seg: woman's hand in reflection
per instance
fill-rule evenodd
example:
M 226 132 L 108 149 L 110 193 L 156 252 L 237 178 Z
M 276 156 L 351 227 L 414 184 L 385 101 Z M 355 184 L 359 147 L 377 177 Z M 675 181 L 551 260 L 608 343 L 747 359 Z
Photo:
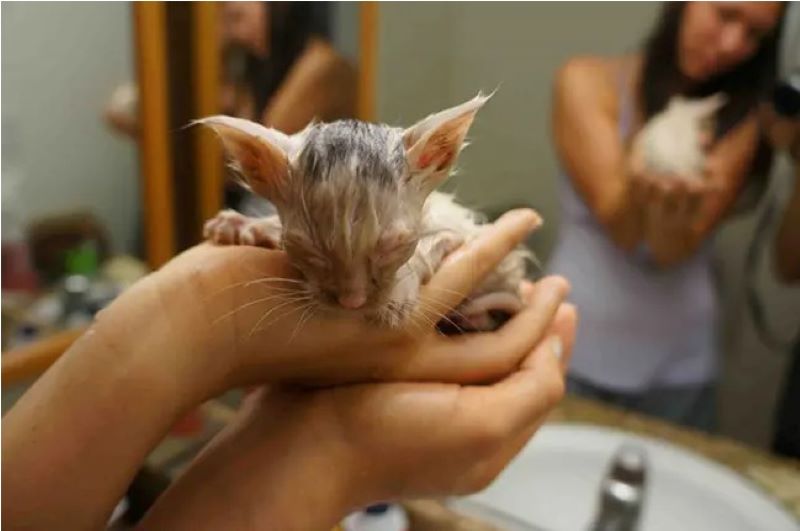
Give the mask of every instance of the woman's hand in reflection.
M 564 371 L 574 339 L 575 309 L 564 305 L 558 313 L 548 336 L 533 348 L 517 370 L 492 385 L 474 386 L 434 383 L 372 383 L 309 391 L 266 388 L 251 396 L 238 417 L 209 446 L 182 477 L 159 501 L 143 522 L 144 529 L 329 529 L 349 511 L 383 500 L 465 494 L 485 488 L 529 440 L 564 392 Z
M 697 219 L 699 210 L 705 199 L 713 195 L 717 187 L 702 177 L 692 177 L 688 178 L 672 175 L 658 175 L 650 174 L 637 179 L 637 196 L 642 205 L 645 216 L 645 222 L 651 231 L 657 228 L 671 232 L 685 230 L 691 230 Z
M 710 205 L 718 200 L 722 189 L 718 177 L 718 161 L 711 155 L 707 156 L 703 172 L 697 175 L 681 175 L 663 174 L 646 170 L 643 165 L 640 157 L 633 153 L 630 163 L 631 198 L 638 203 L 642 215 L 643 239 L 649 246 L 657 263 L 663 266 L 670 266 L 687 256 L 687 249 L 691 249 L 700 241 L 708 218 L 707 211 Z

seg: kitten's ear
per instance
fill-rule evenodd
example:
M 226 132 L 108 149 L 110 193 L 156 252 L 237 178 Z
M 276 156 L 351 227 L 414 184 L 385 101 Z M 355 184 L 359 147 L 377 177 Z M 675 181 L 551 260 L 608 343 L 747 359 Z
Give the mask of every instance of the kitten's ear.
M 418 185 L 425 193 L 429 193 L 447 178 L 464 144 L 464 140 L 477 112 L 491 96 L 484 96 L 480 94 L 471 100 L 455 107 L 431 115 L 404 131 L 403 138 L 406 155 L 410 168 L 410 180 Z
M 292 143 L 290 137 L 281 132 L 244 119 L 219 115 L 198 120 L 192 123 L 211 127 L 219 136 L 228 154 L 235 166 L 241 173 L 247 184 L 254 192 L 265 197 L 274 203 L 280 203 L 285 199 L 289 175 L 289 154 Z

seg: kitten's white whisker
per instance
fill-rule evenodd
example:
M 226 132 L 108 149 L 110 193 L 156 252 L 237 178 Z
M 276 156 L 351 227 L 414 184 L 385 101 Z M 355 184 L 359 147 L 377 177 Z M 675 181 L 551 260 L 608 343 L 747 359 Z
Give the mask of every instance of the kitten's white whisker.
M 295 297 L 288 298 L 288 300 L 284 294 L 274 294 L 270 296 L 257 299 L 243 304 L 234 309 L 227 312 L 221 316 L 217 317 L 212 323 L 213 325 L 237 313 L 242 310 L 257 304 L 263 303 L 278 298 L 282 298 L 290 302 L 292 302 L 306 298 L 306 295 L 301 298 Z
M 278 277 L 265 277 L 261 278 L 234 283 L 223 288 L 213 293 L 212 296 L 217 296 L 231 289 L 239 287 L 247 287 L 258 284 L 277 283 L 281 283 L 294 284 L 302 286 L 305 285 L 305 282 L 297 280 Z
M 428 308 L 418 306 L 419 311 L 415 314 L 424 320 L 426 324 L 430 326 L 435 328 L 437 322 L 433 320 L 427 312 Z
M 443 293 L 447 293 L 456 295 L 462 298 L 465 298 L 469 295 L 455 290 L 433 286 L 426 285 L 423 289 L 427 289 L 439 291 Z
M 291 336 L 290 335 L 289 343 L 291 343 L 296 335 L 302 328 L 314 315 L 317 308 L 315 301 L 307 304 Z
M 292 300 L 280 304 L 272 308 L 265 313 L 256 323 L 249 333 L 248 337 L 252 337 L 255 332 L 259 330 L 259 326 L 264 322 L 264 320 L 276 311 L 287 306 L 298 303 L 296 302 L 298 301 Z M 296 310 L 298 308 L 297 305 L 294 309 L 289 312 L 284 313 L 280 314 L 276 318 L 265 324 L 265 327 L 274 322 L 278 319 L 287 315 L 292 311 Z M 302 308 L 302 305 L 298 306 Z
M 466 316 L 455 308 L 452 308 L 448 305 L 436 300 L 421 296 L 419 300 L 422 301 L 430 306 L 435 308 L 434 304 L 439 306 L 439 311 L 444 311 L 445 314 L 453 314 L 458 317 L 464 318 L 466 320 Z
M 423 311 L 427 310 L 431 311 L 433 315 L 437 318 L 436 323 L 437 325 L 439 321 L 444 320 L 450 324 L 457 329 L 461 329 L 461 327 L 454 322 L 447 314 L 442 312 L 429 304 L 425 305 L 424 301 L 420 301 L 424 303 L 420 307 Z M 462 317 L 466 319 L 463 315 L 459 315 Z

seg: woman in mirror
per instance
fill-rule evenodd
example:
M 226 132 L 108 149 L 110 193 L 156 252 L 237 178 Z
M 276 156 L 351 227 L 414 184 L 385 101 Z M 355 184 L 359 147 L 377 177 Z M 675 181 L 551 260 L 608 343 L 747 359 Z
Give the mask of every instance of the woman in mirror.
M 356 76 L 353 66 L 334 49 L 329 40 L 330 4 L 319 2 L 222 2 L 220 6 L 224 74 L 222 107 L 223 113 L 260 122 L 290 134 L 298 132 L 314 119 L 328 121 L 354 117 L 356 104 Z M 248 194 L 238 186 L 230 185 L 226 191 L 226 205 L 253 214 L 267 214 L 270 206 Z
M 566 177 L 561 181 L 562 229 L 550 268 L 572 281 L 572 299 L 583 312 L 568 383 L 570 391 L 701 429 L 714 429 L 714 390 L 718 359 L 718 300 L 712 272 L 711 245 L 719 223 L 729 214 L 749 178 L 756 174 L 760 141 L 756 108 L 763 89 L 774 77 L 776 40 L 783 9 L 779 3 L 723 2 L 668 3 L 640 52 L 618 57 L 575 57 L 560 69 L 555 85 L 553 127 L 554 142 Z M 674 97 L 703 98 L 723 92 L 727 101 L 716 113 L 716 126 L 693 140 L 705 148 L 703 168 L 695 175 L 663 175 L 641 165 L 632 140 L 650 119 L 665 110 Z

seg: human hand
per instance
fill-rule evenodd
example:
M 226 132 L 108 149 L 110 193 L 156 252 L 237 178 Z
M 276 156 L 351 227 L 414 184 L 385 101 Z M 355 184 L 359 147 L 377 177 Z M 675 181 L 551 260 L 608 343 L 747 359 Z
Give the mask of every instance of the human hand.
M 632 197 L 638 204 L 644 216 L 645 232 L 661 231 L 673 233 L 695 228 L 699 213 L 705 203 L 715 198 L 721 188 L 715 180 L 717 163 L 714 157 L 707 155 L 702 173 L 695 175 L 676 175 L 653 172 L 644 166 L 642 158 L 639 153 L 633 152 L 629 162 Z
M 574 307 L 562 306 L 546 338 L 538 342 L 516 371 L 492 385 L 479 386 L 433 383 L 372 383 L 309 391 L 271 388 L 252 395 L 236 420 L 208 446 L 189 469 L 148 514 L 141 527 L 149 529 L 329 529 L 349 511 L 383 500 L 465 494 L 486 488 L 533 435 L 565 391 L 563 375 L 574 341 L 576 318 Z
M 127 328 L 138 331 L 131 321 L 132 308 L 139 307 L 148 322 L 167 322 L 170 350 L 188 358 L 187 369 L 198 401 L 231 387 L 276 382 L 334 383 L 381 380 L 426 380 L 468 382 L 493 380 L 515 368 L 549 325 L 569 286 L 562 278 L 547 278 L 534 285 L 535 296 L 521 313 L 496 332 L 447 338 L 439 335 L 432 325 L 424 330 L 394 331 L 371 326 L 356 314 L 327 318 L 308 318 L 289 288 L 298 276 L 283 253 L 248 247 L 216 247 L 204 245 L 187 251 L 123 296 L 107 313 L 114 315 L 116 306 L 127 306 L 128 310 L 118 311 Z M 515 211 L 504 216 L 478 239 L 455 252 L 422 291 L 429 304 L 444 309 L 455 307 L 489 271 L 537 225 L 538 217 L 529 211 Z M 102 314 L 98 324 L 113 318 Z

